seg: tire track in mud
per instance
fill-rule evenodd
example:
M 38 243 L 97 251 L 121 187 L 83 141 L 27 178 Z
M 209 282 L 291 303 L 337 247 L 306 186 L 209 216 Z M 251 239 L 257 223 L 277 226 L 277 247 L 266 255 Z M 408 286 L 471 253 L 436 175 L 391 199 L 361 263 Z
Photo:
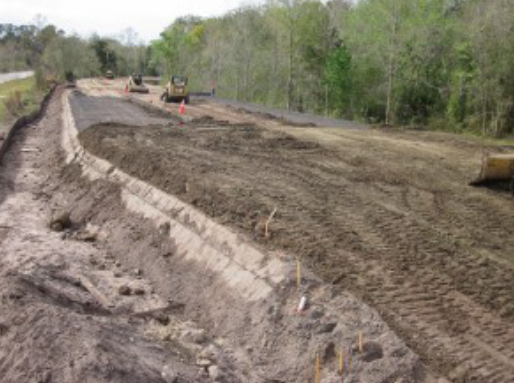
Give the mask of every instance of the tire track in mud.
M 364 296 L 394 320 L 394 325 L 402 332 L 407 329 L 410 334 L 423 333 L 422 342 L 410 342 L 428 361 L 436 355 L 446 354 L 436 362 L 456 381 L 514 382 L 514 332 L 509 321 L 514 315 L 513 310 L 498 313 L 512 298 L 514 292 L 512 264 L 506 262 L 498 263 L 498 257 L 491 260 L 484 259 L 484 253 L 491 254 L 485 247 L 496 248 L 500 243 L 505 253 L 514 253 L 514 241 L 505 228 L 514 227 L 514 216 L 497 207 L 498 203 L 463 188 L 446 192 L 409 186 L 396 187 L 404 200 L 382 203 L 378 203 L 367 198 L 357 198 L 362 192 L 347 193 L 341 198 L 331 201 L 326 195 L 321 198 L 315 189 L 318 185 L 330 185 L 339 176 L 338 185 L 333 185 L 335 190 L 348 187 L 355 180 L 340 178 L 340 171 L 324 167 L 317 172 L 313 171 L 312 162 L 296 167 L 281 163 L 285 179 L 294 176 L 299 188 L 308 186 L 314 191 L 300 208 L 312 210 L 309 206 L 326 204 L 331 207 L 319 209 L 309 214 L 314 221 L 321 215 L 329 213 L 334 224 L 314 226 L 314 229 L 336 226 L 347 235 L 357 232 L 360 251 L 358 256 L 339 252 L 322 272 L 329 280 L 342 259 L 347 259 L 345 277 L 352 274 L 360 276 L 349 280 L 361 279 L 359 287 L 365 291 Z M 322 247 L 331 240 L 327 239 L 316 243 Z M 443 177 L 451 177 L 453 171 L 447 171 Z M 346 160 L 349 169 L 355 164 Z M 511 202 L 504 200 L 506 210 Z M 369 188 L 369 182 L 361 187 Z M 483 249 L 476 249 L 478 243 Z M 373 186 L 381 186 L 380 181 Z
M 372 212 L 366 211 L 351 216 L 352 227 L 357 231 L 365 244 L 365 250 L 374 254 L 363 259 L 357 256 L 351 259 L 351 263 L 362 265 L 356 269 L 361 278 L 374 269 L 373 278 L 368 278 L 358 287 L 364 290 L 364 297 L 382 312 L 402 334 L 415 334 L 423 340 L 419 343 L 414 337 L 407 335 L 409 345 L 428 360 L 434 355 L 447 354 L 438 364 L 448 365 L 443 369 L 453 380 L 499 382 L 509 382 L 514 380 L 513 356 L 514 334 L 508 322 L 493 315 L 485 308 L 468 298 L 465 294 L 473 296 L 473 291 L 458 292 L 460 286 L 455 286 L 455 277 L 459 272 L 470 274 L 479 258 L 460 253 L 466 257 L 445 268 L 443 273 L 434 268 L 434 261 L 439 262 L 454 253 L 437 240 L 437 233 L 431 227 L 387 211 L 379 205 L 371 204 Z M 367 205 L 356 201 L 351 205 L 362 207 Z M 416 242 L 416 250 L 411 246 Z M 504 283 L 511 282 L 505 278 Z
M 398 211 L 413 209 L 407 205 L 391 211 L 379 203 L 359 198 L 359 193 L 349 193 L 338 199 L 325 198 L 318 203 L 327 203 L 332 207 L 331 215 L 335 226 L 349 233 L 355 231 L 360 238 L 366 258 L 345 254 L 336 258 L 335 263 L 346 257 L 349 265 L 347 272 L 359 277 L 362 281 L 356 283 L 364 292 L 363 296 L 389 318 L 395 328 L 403 334 L 418 334 L 415 338 L 407 335 L 410 345 L 428 360 L 441 355 L 437 363 L 452 380 L 470 381 L 511 382 L 514 378 L 514 332 L 508 322 L 490 314 L 488 309 L 468 298 L 467 294 L 477 299 L 473 290 L 455 285 L 455 279 L 460 272 L 470 277 L 481 272 L 475 270 L 481 258 L 455 244 L 463 234 L 447 231 L 457 219 L 447 212 L 437 226 L 433 224 L 437 197 L 428 197 L 429 202 L 425 208 L 418 206 L 416 218 L 403 215 Z M 332 179 L 324 179 L 312 166 L 309 172 L 283 164 L 282 169 L 302 184 L 304 189 L 330 184 Z M 452 256 L 457 249 L 462 259 L 445 264 L 445 259 Z M 508 298 L 513 289 L 499 292 L 504 298 Z M 441 263 L 445 271 L 434 269 L 434 263 Z M 511 282 L 507 277 L 498 283 L 502 286 Z M 303 207 L 316 203 L 312 197 Z M 501 273 L 498 268 L 493 275 L 496 280 Z M 340 178 L 339 183 L 346 185 L 352 184 Z M 451 223 L 446 225 L 443 219 L 448 219 Z M 329 261 L 328 268 L 332 268 L 333 264 Z M 334 189 L 343 186 L 334 184 Z
M 389 150 L 383 162 L 376 162 L 379 147 L 356 141 L 336 153 L 321 148 L 274 146 L 275 142 L 267 142 L 276 132 L 267 132 L 251 141 L 230 131 L 217 134 L 192 130 L 177 138 L 168 149 L 170 162 L 190 173 L 202 168 L 204 194 L 234 200 L 219 206 L 209 206 L 209 213 L 224 217 L 226 223 L 245 230 L 253 230 L 253 222 L 246 222 L 241 207 L 267 213 L 276 204 L 279 212 L 274 223 L 272 240 L 268 241 L 254 233 L 256 239 L 269 246 L 303 256 L 324 279 L 354 292 L 379 310 L 389 323 L 428 364 L 455 382 L 489 382 L 508 383 L 514 381 L 514 338 L 512 300 L 514 293 L 514 273 L 512 267 L 505 267 L 499 258 L 514 253 L 514 240 L 509 238 L 514 222 L 514 213 L 506 210 L 511 204 L 503 197 L 458 186 L 464 177 L 461 170 L 435 163 L 430 155 L 425 159 L 414 149 Z M 407 166 L 403 174 L 401 166 L 387 164 L 400 158 L 427 165 L 422 177 Z M 223 185 L 216 179 L 221 173 Z M 180 198 L 190 198 L 185 192 Z M 498 253 L 498 258 L 487 256 Z M 196 194 L 196 199 L 206 198 Z M 188 155 L 188 147 L 194 155 Z

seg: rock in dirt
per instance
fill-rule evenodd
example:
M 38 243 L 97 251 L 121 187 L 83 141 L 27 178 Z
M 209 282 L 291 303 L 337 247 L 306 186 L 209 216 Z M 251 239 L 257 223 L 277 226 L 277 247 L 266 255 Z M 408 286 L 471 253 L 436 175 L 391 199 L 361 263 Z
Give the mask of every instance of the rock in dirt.
M 161 234 L 162 235 L 169 235 L 171 226 L 169 222 L 167 222 L 159 226 L 159 231 Z
M 176 371 L 170 366 L 166 365 L 163 369 L 161 374 L 166 383 L 177 383 L 178 381 L 178 375 Z
M 382 347 L 379 343 L 373 342 L 367 342 L 363 344 L 363 352 L 361 355 L 361 359 L 365 362 L 370 362 L 383 358 L 383 351 Z
M 0 323 L 0 337 L 4 336 L 8 332 L 9 328 L 6 324 L 2 323 Z
M 131 287 L 127 285 L 121 285 L 118 289 L 118 293 L 123 296 L 127 296 L 131 295 L 132 291 Z
M 71 227 L 72 226 L 72 222 L 70 217 L 70 213 L 67 211 L 59 211 L 55 213 L 54 214 L 49 223 L 49 227 L 53 230 L 59 232 L 60 232 Z
M 218 360 L 220 352 L 219 351 L 215 345 L 211 344 L 204 349 L 198 354 L 197 359 L 207 359 L 211 361 L 215 362 Z
M 98 234 L 87 231 L 82 231 L 75 234 L 74 239 L 78 240 L 79 241 L 89 242 L 93 242 L 97 241 L 97 235 Z
M 212 361 L 211 361 L 207 359 L 197 359 L 195 364 L 201 367 L 205 367 L 206 368 L 212 365 Z
M 160 324 L 164 326 L 167 326 L 170 322 L 170 320 L 169 316 L 162 312 L 156 312 L 152 314 L 152 318 Z
M 201 344 L 207 341 L 207 336 L 205 330 L 201 329 L 187 329 L 187 330 L 182 331 L 181 338 L 187 342 L 198 344 Z
M 220 367 L 213 365 L 208 368 L 208 372 L 211 379 L 216 382 L 217 381 L 219 381 L 221 377 L 221 373 L 219 368 Z
M 322 323 L 319 327 L 317 331 L 317 333 L 330 333 L 337 327 L 337 323 L 331 322 L 327 322 L 329 323 Z

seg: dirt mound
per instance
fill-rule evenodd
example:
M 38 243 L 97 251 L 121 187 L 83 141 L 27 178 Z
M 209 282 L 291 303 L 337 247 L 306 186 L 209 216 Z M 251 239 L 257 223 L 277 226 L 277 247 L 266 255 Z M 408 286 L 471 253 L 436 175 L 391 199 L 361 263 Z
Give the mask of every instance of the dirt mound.
M 314 129 L 294 130 L 313 139 L 300 140 L 279 132 L 248 125 L 231 126 L 224 123 L 207 128 L 192 125 L 175 128 L 152 127 L 142 128 L 96 126 L 81 133 L 79 138 L 88 151 L 111 162 L 131 175 L 149 182 L 199 208 L 220 222 L 244 231 L 265 246 L 300 256 L 329 283 L 352 291 L 380 310 L 386 319 L 423 358 L 433 368 L 448 376 L 464 370 L 469 379 L 486 379 L 496 371 L 502 371 L 498 381 L 507 382 L 514 376 L 511 360 L 498 357 L 501 349 L 513 353 L 514 331 L 510 325 L 514 310 L 511 298 L 514 294 L 512 259 L 514 244 L 509 231 L 514 223 L 514 213 L 505 207 L 512 205 L 512 200 L 466 187 L 470 165 L 464 161 L 466 152 L 475 146 L 435 135 L 432 140 L 427 132 L 426 142 L 419 143 L 403 133 L 362 132 L 363 138 L 332 134 L 333 141 L 318 145 Z M 276 207 L 277 212 L 269 226 L 270 235 L 266 236 L 261 224 Z M 473 339 L 466 334 L 472 330 Z
M 21 275 L 11 274 L 0 279 L 0 351 L 0 375 L 5 382 L 104 382 L 135 383 L 148 382 L 165 383 L 162 373 L 164 366 L 169 366 L 185 375 L 175 382 L 200 381 L 194 379 L 197 371 L 180 363 L 174 355 L 164 348 L 139 335 L 144 322 L 132 320 L 130 324 L 125 317 L 116 317 L 89 299 L 85 290 L 65 278 L 65 275 L 56 270 L 39 269 L 38 274 L 30 275 Z
M 19 131 L 0 169 L 0 293 L 0 380 L 7 383 L 40 382 L 160 382 L 210 382 L 207 372 L 197 366 L 193 357 L 184 356 L 176 346 L 152 334 L 149 330 L 161 326 L 157 321 L 156 313 L 179 322 L 180 311 L 165 311 L 170 305 L 151 292 L 151 287 L 140 275 L 123 270 L 98 241 L 92 242 L 90 228 L 86 220 L 65 204 L 64 189 L 60 177 L 66 175 L 59 146 L 61 104 L 55 101 L 50 103 L 46 116 L 40 121 Z M 109 187 L 89 196 L 93 205 L 96 198 L 117 197 L 116 188 Z M 123 284 L 131 286 L 134 292 L 143 292 L 125 297 L 118 294 L 117 287 Z M 48 226 L 49 221 L 59 222 L 61 232 L 55 233 Z M 59 90 L 54 97 L 58 99 L 61 94 Z
M 271 206 L 248 199 L 231 200 L 232 195 L 227 195 L 230 189 L 224 190 L 219 182 L 212 182 L 218 175 L 221 179 L 230 177 L 231 158 L 223 165 L 212 153 L 221 152 L 235 160 L 239 156 L 249 159 L 256 155 L 272 155 L 276 152 L 279 161 L 281 149 L 299 156 L 304 152 L 319 150 L 319 145 L 297 140 L 288 135 L 270 132 L 259 127 L 248 125 L 232 125 L 225 129 L 220 130 L 215 127 L 201 129 L 196 125 L 189 127 L 168 128 L 153 126 L 144 131 L 130 126 L 97 125 L 80 133 L 80 138 L 84 146 L 94 154 L 110 161 L 134 176 L 148 181 L 166 191 L 179 196 L 185 201 L 202 208 L 214 217 L 227 216 L 243 216 L 242 227 L 254 227 L 261 214 L 269 214 Z M 228 173 L 220 174 L 217 170 L 224 166 Z M 143 147 L 137 144 L 144 141 Z M 142 156 L 145 161 L 138 161 Z M 236 210 L 232 204 L 237 204 Z

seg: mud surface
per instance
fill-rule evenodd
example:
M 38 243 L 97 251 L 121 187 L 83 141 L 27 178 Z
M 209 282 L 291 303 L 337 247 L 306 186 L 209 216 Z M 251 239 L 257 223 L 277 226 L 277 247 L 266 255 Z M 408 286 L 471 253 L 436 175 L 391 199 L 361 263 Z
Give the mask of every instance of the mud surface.
M 239 124 L 220 123 L 207 119 L 182 127 L 95 126 L 81 133 L 81 141 L 91 152 L 112 162 L 129 173 L 148 181 L 206 212 L 218 221 L 243 231 L 268 248 L 284 250 L 302 257 L 326 282 L 355 293 L 381 312 L 390 324 L 429 366 L 453 382 L 510 382 L 514 380 L 514 240 L 511 233 L 514 222 L 514 201 L 506 192 L 469 188 L 468 183 L 477 171 L 482 152 L 492 149 L 462 138 L 445 134 L 338 130 L 271 125 L 255 116 L 235 115 L 208 104 L 201 112 L 211 109 Z M 265 236 L 264 223 L 275 208 L 277 212 L 269 226 L 269 237 Z

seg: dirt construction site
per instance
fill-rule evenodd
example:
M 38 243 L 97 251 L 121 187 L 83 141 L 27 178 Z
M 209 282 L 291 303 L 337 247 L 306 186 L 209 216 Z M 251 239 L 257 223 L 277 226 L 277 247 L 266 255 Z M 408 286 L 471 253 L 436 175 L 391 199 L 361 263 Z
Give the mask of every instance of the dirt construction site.
M 123 80 L 88 79 L 79 81 L 75 88 L 57 87 L 44 105 L 40 118 L 17 131 L 0 163 L 0 383 L 101 382 L 138 383 L 154 382 L 329 383 L 510 383 L 514 381 L 514 202 L 508 190 L 468 186 L 478 171 L 484 153 L 511 150 L 461 136 L 433 132 L 370 128 L 359 124 L 283 113 L 279 116 L 254 107 L 207 98 L 193 98 L 182 115 L 177 104 L 160 102 L 161 87 L 151 85 L 149 94 L 125 93 Z

